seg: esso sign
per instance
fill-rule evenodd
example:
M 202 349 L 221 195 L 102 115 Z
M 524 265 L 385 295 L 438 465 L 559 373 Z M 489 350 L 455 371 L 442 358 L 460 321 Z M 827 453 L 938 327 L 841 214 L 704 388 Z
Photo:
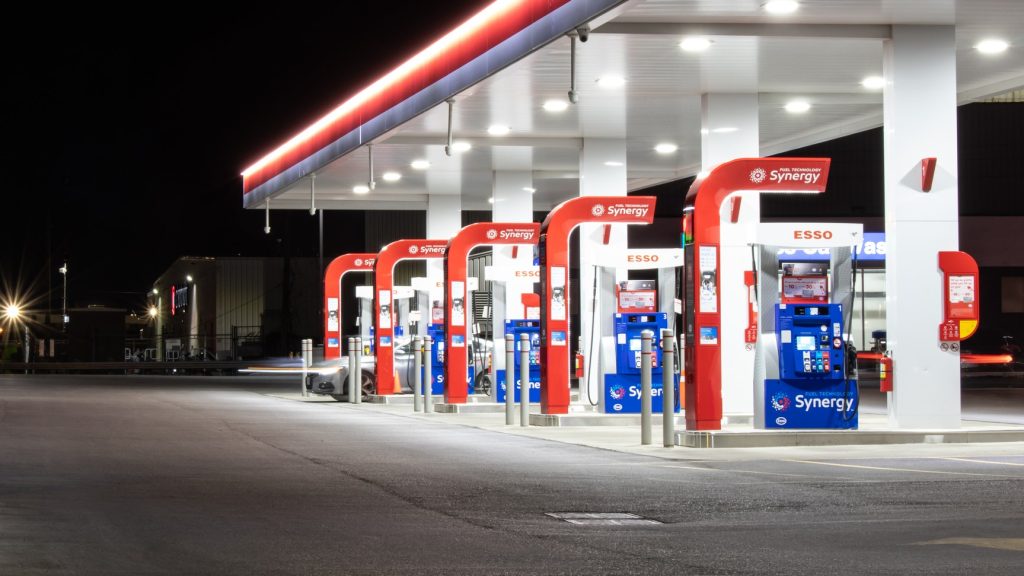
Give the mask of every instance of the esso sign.
M 828 230 L 795 230 L 792 237 L 796 240 L 830 240 L 834 237 L 832 231 Z
M 660 256 L 656 254 L 628 254 L 627 257 L 627 263 L 656 263 L 660 261 Z
M 515 278 L 540 278 L 539 270 L 517 270 L 513 273 Z

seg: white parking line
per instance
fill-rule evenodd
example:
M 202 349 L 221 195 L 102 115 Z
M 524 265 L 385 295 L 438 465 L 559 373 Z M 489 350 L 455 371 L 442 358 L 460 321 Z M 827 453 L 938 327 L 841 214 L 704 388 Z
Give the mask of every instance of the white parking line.
M 1013 466 L 1024 467 L 1024 463 L 1005 462 L 963 458 L 948 457 L 942 459 L 949 460 L 976 463 L 995 465 Z
M 1004 478 L 1020 478 L 1015 476 L 965 472 L 945 471 L 925 470 L 915 469 L 884 467 L 824 462 L 817 461 L 797 460 L 784 460 L 789 462 L 848 468 L 886 471 L 895 472 L 907 472 L 944 475 L 963 475 L 989 477 Z

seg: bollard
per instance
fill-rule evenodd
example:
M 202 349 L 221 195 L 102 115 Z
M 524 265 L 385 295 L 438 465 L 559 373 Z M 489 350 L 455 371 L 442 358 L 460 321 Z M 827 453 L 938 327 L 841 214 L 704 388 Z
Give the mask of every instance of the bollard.
M 357 336 L 355 339 L 355 344 L 356 348 L 355 353 L 355 366 L 354 370 L 355 374 L 355 404 L 361 404 L 362 390 L 362 375 L 361 371 L 362 349 L 362 338 Z
M 662 409 L 663 431 L 663 446 L 671 448 L 675 446 L 674 431 L 674 406 L 676 397 L 674 383 L 674 336 L 672 331 L 665 328 L 662 332 L 662 372 L 663 380 Z
M 312 364 L 312 339 L 302 339 L 301 342 L 302 378 L 302 397 L 309 397 L 309 392 L 307 389 L 308 376 L 309 370 Z
M 350 404 L 355 403 L 356 385 L 356 376 L 354 371 L 356 347 L 354 336 L 347 339 L 348 345 L 348 367 L 347 390 L 348 400 Z
M 641 372 L 640 376 L 641 384 L 641 445 L 650 445 L 652 441 L 652 396 L 651 373 L 652 369 L 651 356 L 651 348 L 653 332 L 645 329 L 641 334 Z
M 522 333 L 520 337 L 520 425 L 523 427 L 529 427 L 529 421 L 530 392 L 529 372 L 530 364 L 529 360 L 530 346 L 529 334 Z
M 415 337 L 412 344 L 414 372 L 412 385 L 414 397 L 414 412 L 421 412 L 423 409 L 422 368 L 423 350 L 423 341 L 422 337 Z
M 506 351 L 505 370 L 505 409 L 506 425 L 513 425 L 515 420 L 515 407 L 513 379 L 515 375 L 514 363 L 515 343 L 513 334 L 505 334 Z
M 432 385 L 433 384 L 432 369 L 432 339 L 429 335 L 424 337 L 424 355 L 425 359 L 424 366 L 424 413 L 430 413 L 433 411 Z

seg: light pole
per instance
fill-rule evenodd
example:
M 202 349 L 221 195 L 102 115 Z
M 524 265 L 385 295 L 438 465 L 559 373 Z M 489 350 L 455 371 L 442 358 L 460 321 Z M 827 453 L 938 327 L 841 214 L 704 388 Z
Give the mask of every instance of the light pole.
M 15 303 L 11 303 L 6 305 L 3 312 L 4 319 L 9 323 L 16 326 L 22 324 L 21 319 L 21 310 L 19 305 Z M 28 327 L 26 323 L 24 326 L 24 343 L 23 350 L 24 362 L 26 365 L 29 361 L 29 344 L 30 346 Z M 28 371 L 26 368 L 25 372 L 27 375 Z
M 58 271 L 62 274 L 63 280 L 62 317 L 62 322 L 63 330 L 66 331 L 69 318 L 67 314 L 67 275 L 68 269 L 66 261 Z

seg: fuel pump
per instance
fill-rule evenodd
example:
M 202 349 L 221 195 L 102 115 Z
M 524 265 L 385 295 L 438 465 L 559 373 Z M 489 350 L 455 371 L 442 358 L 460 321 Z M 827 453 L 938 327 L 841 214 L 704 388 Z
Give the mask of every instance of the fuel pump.
M 531 319 L 513 319 L 505 321 L 505 334 L 513 334 L 515 343 L 514 368 L 513 376 L 514 380 L 514 402 L 520 402 L 522 386 L 521 377 L 521 362 L 519 353 L 521 349 L 521 334 L 527 334 L 530 342 L 529 357 L 529 402 L 535 403 L 540 401 L 540 383 L 541 373 L 539 357 L 540 349 L 540 323 L 539 316 Z M 498 384 L 496 391 L 496 401 L 504 404 L 507 392 L 507 369 L 495 371 Z
M 859 397 L 855 371 L 854 350 L 849 345 L 848 316 L 852 311 L 854 287 L 853 253 L 864 234 L 860 224 L 807 223 L 785 224 L 760 224 L 753 242 L 760 333 L 755 348 L 754 404 L 755 428 L 782 429 L 857 429 Z M 829 262 L 782 261 L 788 248 L 819 249 L 829 254 Z
M 604 392 L 603 401 L 604 411 L 610 413 L 639 413 L 641 409 L 640 369 L 641 365 L 641 336 L 643 331 L 650 330 L 655 336 L 652 358 L 652 410 L 656 413 L 663 412 L 662 377 L 662 352 L 660 339 L 661 331 L 668 328 L 668 313 L 658 311 L 656 280 L 624 280 L 616 285 L 616 311 L 614 319 L 614 367 L 614 372 L 604 374 Z M 679 412 L 678 395 L 673 402 L 673 412 Z

